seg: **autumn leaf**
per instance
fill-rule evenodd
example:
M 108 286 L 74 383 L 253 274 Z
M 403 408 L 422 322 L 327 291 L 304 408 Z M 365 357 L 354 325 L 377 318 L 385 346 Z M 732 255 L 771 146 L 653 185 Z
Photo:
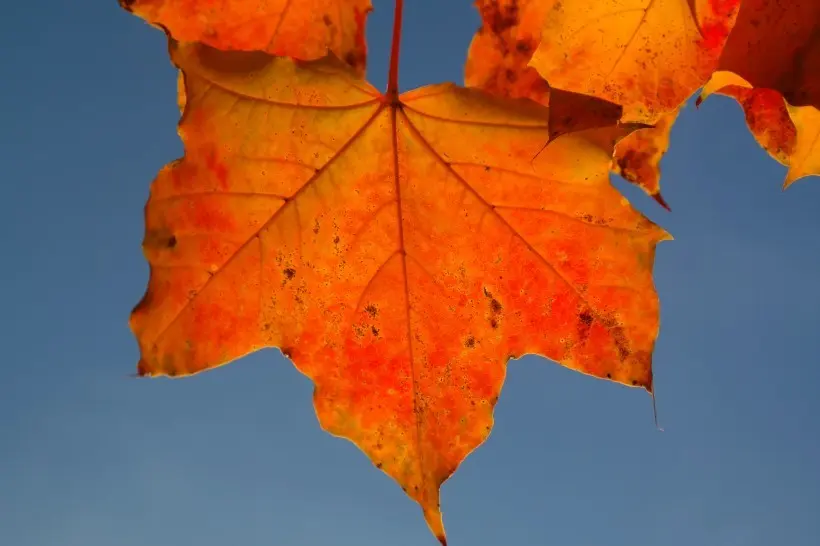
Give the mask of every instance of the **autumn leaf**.
M 791 106 L 812 106 L 820 110 L 820 3 L 816 0 L 743 0 L 736 24 L 725 46 L 719 65 L 720 70 L 734 72 L 754 88 L 775 90 L 780 93 Z
M 584 0 L 553 1 L 545 19 L 540 43 L 530 63 L 553 87 L 591 95 L 623 105 L 625 120 L 655 124 L 663 116 L 675 112 L 686 99 L 705 83 L 717 65 L 723 46 L 736 18 L 739 0 L 602 0 L 591 2 Z
M 734 98 L 744 110 L 747 126 L 759 144 L 776 160 L 789 167 L 784 184 L 784 189 L 802 177 L 820 174 L 820 116 L 817 109 L 810 106 L 790 107 L 778 91 L 764 88 L 753 88 L 750 83 L 732 72 L 718 71 L 703 89 L 697 105 L 714 93 Z
M 642 189 L 668 211 L 670 208 L 661 194 L 660 185 L 660 178 L 661 174 L 660 161 L 668 149 L 672 126 L 677 118 L 679 110 L 661 115 L 653 127 L 639 129 L 622 140 L 615 147 L 612 167 L 613 171 Z
M 820 14 L 820 3 L 813 0 L 798 0 L 787 2 L 776 0 L 744 0 L 734 28 L 725 46 L 719 65 L 721 70 L 715 72 L 700 96 L 699 102 L 715 92 L 735 98 L 744 110 L 748 127 L 760 145 L 776 159 L 789 167 L 784 183 L 784 187 L 805 176 L 820 175 L 820 71 Z
M 366 63 L 365 21 L 372 8 L 371 0 L 224 0 L 119 0 L 122 6 L 150 23 L 166 29 L 175 40 L 190 42 L 201 42 L 223 50 L 264 51 L 274 55 L 290 56 L 302 60 L 322 59 L 330 50 L 360 74 L 364 74 Z
M 314 404 L 322 428 L 355 443 L 420 505 L 432 531 L 444 543 L 438 489 L 471 451 L 487 438 L 509 358 L 537 353 L 585 374 L 652 389 L 651 355 L 658 329 L 658 303 L 652 277 L 655 246 L 668 235 L 634 209 L 608 182 L 613 145 L 631 128 L 612 126 L 568 133 L 549 141 L 549 110 L 533 102 L 504 100 L 449 84 L 433 85 L 397 96 L 395 60 L 387 94 L 381 94 L 333 58 L 304 62 L 253 52 L 222 52 L 204 45 L 171 43 L 172 60 L 184 73 L 187 99 L 179 128 L 186 155 L 164 168 L 154 182 L 146 209 L 145 254 L 150 264 L 149 287 L 130 320 L 140 347 L 139 375 L 185 376 L 213 368 L 265 347 L 278 347 L 315 383 Z
M 795 148 L 796 130 L 790 117 L 785 101 L 779 92 L 769 89 L 754 89 L 751 84 L 732 72 L 717 71 L 703 89 L 695 104 L 699 105 L 711 95 L 716 94 L 734 98 L 743 109 L 748 127 L 759 144 L 774 158 L 784 165 L 788 165 L 789 159 Z
M 529 63 L 539 43 L 544 20 L 552 6 L 552 1 L 534 0 L 476 0 L 475 4 L 481 15 L 482 25 L 471 42 L 465 66 L 465 84 L 502 97 L 527 98 L 551 107 L 551 126 L 556 134 L 587 127 L 577 127 L 579 110 L 586 113 L 579 118 L 592 126 L 603 126 L 616 124 L 622 116 L 622 108 L 613 103 L 592 97 L 551 88 L 548 84 Z M 663 206 L 669 208 L 660 192 L 660 161 L 668 146 L 671 127 L 677 115 L 676 111 L 659 117 L 656 126 L 638 130 L 624 138 L 616 145 L 612 165 L 612 170 L 645 191 Z

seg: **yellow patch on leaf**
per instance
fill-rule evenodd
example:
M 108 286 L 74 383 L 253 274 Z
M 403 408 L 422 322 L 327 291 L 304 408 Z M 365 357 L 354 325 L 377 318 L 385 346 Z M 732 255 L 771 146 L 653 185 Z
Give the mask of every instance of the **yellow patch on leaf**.
M 476 5 L 482 17 L 482 26 L 472 40 L 465 66 L 465 83 L 502 97 L 527 98 L 551 107 L 551 127 L 554 135 L 586 127 L 577 127 L 578 122 L 583 119 L 590 127 L 616 124 L 622 116 L 622 109 L 613 103 L 592 97 L 550 88 L 547 82 L 528 64 L 539 43 L 544 20 L 553 2 L 537 0 L 477 0 Z M 670 129 L 677 115 L 677 111 L 662 116 L 655 127 L 640 129 L 621 140 L 615 148 L 612 170 L 645 191 L 663 206 L 669 208 L 660 193 L 660 160 L 668 147 Z M 585 112 L 583 116 L 578 116 L 579 111 Z
M 289 56 L 303 60 L 312 60 L 324 57 L 330 50 L 362 76 L 365 72 L 366 62 L 365 22 L 372 7 L 370 0 L 120 0 L 121 6 L 152 24 L 165 28 L 175 40 L 187 42 L 201 42 L 222 50 L 262 51 L 275 55 Z
M 811 106 L 795 107 L 789 105 L 788 110 L 797 132 L 795 147 L 789 163 L 789 169 L 783 187 L 787 187 L 799 179 L 808 176 L 820 176 L 820 110 Z
M 548 109 L 530 101 L 508 101 L 452 85 L 433 85 L 395 97 L 383 95 L 331 58 L 305 63 L 259 53 L 221 52 L 202 45 L 171 45 L 172 60 L 185 74 L 186 103 L 179 129 L 186 155 L 165 167 L 154 181 L 146 210 L 145 254 L 151 266 L 148 290 L 130 319 L 140 347 L 139 375 L 183 376 L 213 368 L 265 347 L 279 347 L 315 384 L 314 404 L 322 428 L 355 443 L 421 505 L 431 530 L 444 541 L 438 488 L 488 435 L 509 359 L 530 353 L 542 355 L 585 374 L 652 389 L 651 356 L 658 330 L 658 301 L 652 277 L 655 246 L 669 236 L 632 207 L 607 180 L 613 146 L 630 128 L 613 126 L 567 133 L 549 142 Z
M 705 83 L 717 65 L 725 41 L 734 23 L 740 0 L 564 0 L 554 3 L 546 16 L 540 43 L 530 63 L 553 87 L 591 95 L 623 105 L 625 120 L 654 124 L 664 115 L 673 113 L 693 93 Z

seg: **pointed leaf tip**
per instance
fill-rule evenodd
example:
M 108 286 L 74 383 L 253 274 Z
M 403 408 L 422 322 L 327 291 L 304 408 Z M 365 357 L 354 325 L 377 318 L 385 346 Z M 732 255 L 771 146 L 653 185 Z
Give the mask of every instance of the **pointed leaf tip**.
M 671 212 L 671 208 L 663 197 L 660 192 L 653 194 L 652 197 L 658 204 L 668 211 Z

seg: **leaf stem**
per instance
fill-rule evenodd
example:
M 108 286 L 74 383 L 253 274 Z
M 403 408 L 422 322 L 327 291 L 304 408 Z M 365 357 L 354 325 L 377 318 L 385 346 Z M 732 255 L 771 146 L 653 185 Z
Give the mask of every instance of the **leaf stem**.
M 392 38 L 390 62 L 389 68 L 388 83 L 386 94 L 391 102 L 398 101 L 398 85 L 399 59 L 401 36 L 403 12 L 403 0 L 395 0 L 394 19 Z

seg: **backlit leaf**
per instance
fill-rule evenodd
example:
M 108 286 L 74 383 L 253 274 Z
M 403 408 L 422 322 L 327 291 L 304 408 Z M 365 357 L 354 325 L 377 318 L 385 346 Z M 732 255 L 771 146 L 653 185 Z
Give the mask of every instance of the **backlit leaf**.
M 718 71 L 704 88 L 697 102 L 699 103 L 713 93 L 734 97 L 744 110 L 748 127 L 760 145 L 774 158 L 789 168 L 784 184 L 784 188 L 803 177 L 820 174 L 820 116 L 817 109 L 811 106 L 794 107 L 787 104 L 781 94 L 774 90 L 753 88 L 750 83 L 732 72 Z
M 123 7 L 151 23 L 165 28 L 175 40 L 201 42 L 223 50 L 263 51 L 276 55 L 289 56 L 304 60 L 319 59 L 331 51 L 360 74 L 364 75 L 366 60 L 365 21 L 372 8 L 370 0 L 119 0 Z
M 555 0 L 545 18 L 541 41 L 530 63 L 553 87 L 593 95 L 624 106 L 624 119 L 653 124 L 666 114 L 672 113 L 693 93 L 705 83 L 717 65 L 725 40 L 733 25 L 740 0 Z
M 791 106 L 813 106 L 820 109 L 820 3 L 816 0 L 743 0 L 736 26 L 726 44 L 720 63 L 720 69 L 733 72 L 748 82 L 753 88 L 778 90 Z
M 734 98 L 743 109 L 748 127 L 759 144 L 774 158 L 784 165 L 788 165 L 796 145 L 796 129 L 790 117 L 786 103 L 781 94 L 771 89 L 754 89 L 751 84 L 732 72 L 718 71 L 713 74 L 712 78 L 703 89 L 698 99 L 698 104 L 713 94 L 723 95 Z
M 658 303 L 652 279 L 655 246 L 668 235 L 631 207 L 607 180 L 614 143 L 630 129 L 612 126 L 568 133 L 549 141 L 548 110 L 534 102 L 503 100 L 448 84 L 430 86 L 395 97 L 383 95 L 331 58 L 305 63 L 258 53 L 221 52 L 202 45 L 171 44 L 172 59 L 185 75 L 186 102 L 179 129 L 186 155 L 163 169 L 154 182 L 146 209 L 145 254 L 152 268 L 147 293 L 132 314 L 131 324 L 140 345 L 139 374 L 182 376 L 214 368 L 263 347 L 279 347 L 315 384 L 314 404 L 321 425 L 331 433 L 350 439 L 421 505 L 431 530 L 444 542 L 438 488 L 489 434 L 508 359 L 533 352 L 592 376 L 652 389 L 651 355 L 658 329 Z
M 552 5 L 552 1 L 534 0 L 477 0 L 476 5 L 481 15 L 483 24 L 472 40 L 465 67 L 465 83 L 502 97 L 527 98 L 551 107 L 551 125 L 556 134 L 574 129 L 579 117 L 577 112 L 585 112 L 582 118 L 593 126 L 604 126 L 618 123 L 623 110 L 613 103 L 592 97 L 550 88 L 548 84 L 529 64 L 540 39 L 543 21 Z M 677 111 L 660 117 L 655 127 L 640 129 L 621 140 L 616 147 L 613 160 L 613 170 L 630 182 L 640 187 L 664 206 L 668 208 L 660 193 L 660 160 L 668 147 L 669 133 Z

